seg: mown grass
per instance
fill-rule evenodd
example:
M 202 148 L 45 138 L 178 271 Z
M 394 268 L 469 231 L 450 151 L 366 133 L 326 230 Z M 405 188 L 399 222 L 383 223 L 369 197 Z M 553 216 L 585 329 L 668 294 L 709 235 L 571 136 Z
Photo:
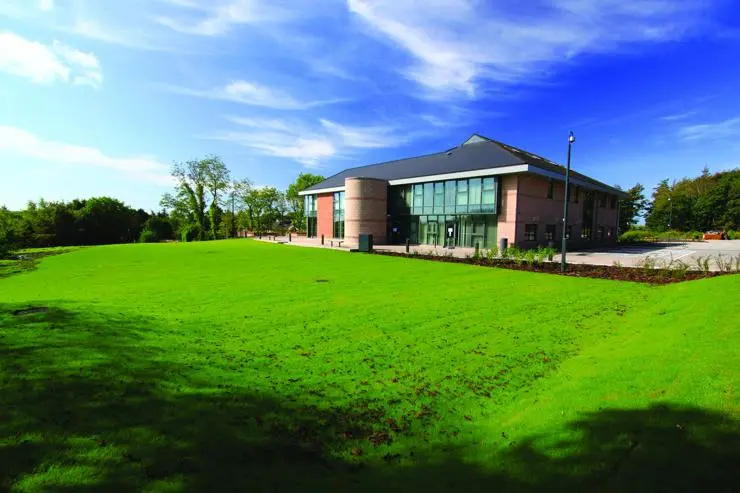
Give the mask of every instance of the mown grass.
M 740 297 L 740 276 L 728 276 L 661 287 L 274 245 L 247 240 L 189 244 L 101 246 L 43 259 L 38 269 L 0 280 L 0 396 L 0 487 L 15 491 L 693 491 L 737 491 L 734 469 L 740 456 L 740 363 L 737 301 Z M 47 312 L 12 314 L 28 307 L 47 307 Z

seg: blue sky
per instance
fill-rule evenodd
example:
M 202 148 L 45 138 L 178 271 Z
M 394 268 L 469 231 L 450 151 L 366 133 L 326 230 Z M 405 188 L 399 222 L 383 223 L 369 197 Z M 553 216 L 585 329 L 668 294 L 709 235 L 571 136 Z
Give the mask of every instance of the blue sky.
M 532 0 L 425 0 L 422 7 L 414 0 L 126 0 L 4 0 L 0 5 L 0 203 L 16 210 L 31 198 L 63 199 L 111 194 L 136 207 L 156 208 L 161 195 L 172 187 L 168 174 L 170 163 L 219 153 L 237 178 L 250 178 L 255 184 L 285 187 L 303 170 L 329 175 L 348 167 L 443 150 L 458 144 L 475 131 L 563 163 L 570 129 L 577 134 L 572 167 L 607 183 L 630 186 L 639 181 L 651 188 L 661 179 L 697 175 L 706 164 L 713 171 L 740 167 L 740 5 L 731 0 Z

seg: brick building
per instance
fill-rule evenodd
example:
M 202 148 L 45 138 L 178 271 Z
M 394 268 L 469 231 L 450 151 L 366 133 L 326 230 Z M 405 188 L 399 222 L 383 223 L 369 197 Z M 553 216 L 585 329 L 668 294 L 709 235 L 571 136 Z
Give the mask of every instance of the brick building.
M 347 169 L 299 193 L 305 197 L 308 237 L 344 238 L 347 245 L 356 245 L 360 234 L 373 234 L 375 244 L 412 242 L 418 244 L 492 247 L 501 237 L 522 248 L 557 244 L 562 235 L 562 224 L 565 168 L 539 156 L 476 134 L 459 146 L 439 153 Z M 618 219 L 618 200 L 625 195 L 619 190 L 571 170 L 568 226 L 569 246 L 616 242 Z

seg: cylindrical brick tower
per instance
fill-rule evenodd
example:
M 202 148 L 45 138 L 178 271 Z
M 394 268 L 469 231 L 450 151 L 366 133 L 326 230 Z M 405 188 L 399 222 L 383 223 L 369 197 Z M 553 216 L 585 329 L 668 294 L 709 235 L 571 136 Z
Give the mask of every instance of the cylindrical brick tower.
M 373 234 L 373 243 L 378 244 L 386 243 L 387 227 L 386 223 L 387 215 L 387 204 L 388 182 L 381 179 L 357 177 L 350 177 L 345 179 L 345 239 L 348 245 L 358 245 L 360 234 Z

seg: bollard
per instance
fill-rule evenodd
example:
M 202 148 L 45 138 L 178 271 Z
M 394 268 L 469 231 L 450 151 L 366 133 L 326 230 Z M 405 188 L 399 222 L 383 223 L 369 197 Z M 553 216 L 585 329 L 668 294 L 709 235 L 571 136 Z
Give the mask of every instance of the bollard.
M 288 234 L 288 242 L 292 242 L 292 237 L 290 231 Z
M 479 242 L 476 242 L 475 245 L 475 258 L 479 258 L 480 254 L 479 249 Z
M 324 236 L 322 233 L 321 238 L 321 244 L 323 247 L 324 243 Z
M 500 239 L 499 244 L 499 252 L 502 257 L 503 257 L 508 246 L 508 239 L 504 237 Z
M 408 254 L 410 250 L 410 239 L 408 238 L 406 239 L 405 250 L 407 254 Z

